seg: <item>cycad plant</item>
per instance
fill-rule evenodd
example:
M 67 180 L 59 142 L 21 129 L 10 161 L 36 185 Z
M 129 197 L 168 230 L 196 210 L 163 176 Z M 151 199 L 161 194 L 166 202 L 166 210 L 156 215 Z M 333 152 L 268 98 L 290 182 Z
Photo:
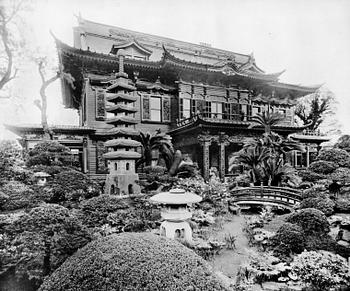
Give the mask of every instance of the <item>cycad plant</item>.
M 263 126 L 267 134 L 271 133 L 271 127 L 281 122 L 284 118 L 281 114 L 268 111 L 263 111 L 265 112 L 259 113 L 251 118 L 251 121 Z
M 141 158 L 137 162 L 137 166 L 144 164 L 147 166 L 151 166 L 152 160 L 152 151 L 157 150 L 162 158 L 164 159 L 167 169 L 171 167 L 173 160 L 174 150 L 170 136 L 164 133 L 158 132 L 152 136 L 148 131 L 145 135 L 142 131 L 137 139 L 142 143 L 142 148 L 143 153 Z

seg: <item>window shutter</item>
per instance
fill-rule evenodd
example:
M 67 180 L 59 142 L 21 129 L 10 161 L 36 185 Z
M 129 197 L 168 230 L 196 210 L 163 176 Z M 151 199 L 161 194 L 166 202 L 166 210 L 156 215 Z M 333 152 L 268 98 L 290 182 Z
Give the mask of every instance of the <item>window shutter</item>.
M 162 109 L 163 117 L 162 115 L 163 122 L 170 122 L 171 120 L 171 101 L 169 97 L 163 97 L 162 100 Z
M 150 120 L 150 99 L 148 95 L 142 95 L 142 109 L 141 107 L 142 113 L 142 120 Z
M 94 92 L 96 92 L 96 120 L 104 120 L 106 115 L 105 106 L 105 91 L 101 89 L 98 89 Z

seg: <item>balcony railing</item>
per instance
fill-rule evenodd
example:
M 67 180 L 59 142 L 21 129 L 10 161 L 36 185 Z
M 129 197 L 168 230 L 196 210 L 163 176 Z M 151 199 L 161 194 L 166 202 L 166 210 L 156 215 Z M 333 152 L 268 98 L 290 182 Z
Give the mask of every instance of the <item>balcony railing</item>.
M 325 136 L 325 134 L 321 133 L 319 129 L 317 130 L 312 130 L 306 129 L 301 132 L 299 134 L 307 136 Z

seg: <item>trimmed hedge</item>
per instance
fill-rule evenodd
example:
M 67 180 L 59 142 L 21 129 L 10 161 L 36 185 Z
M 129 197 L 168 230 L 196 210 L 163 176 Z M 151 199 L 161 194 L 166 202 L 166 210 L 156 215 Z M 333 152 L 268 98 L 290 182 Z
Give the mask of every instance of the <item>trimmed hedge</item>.
M 341 167 L 349 167 L 350 165 L 350 154 L 346 151 L 341 149 L 335 148 L 330 148 L 332 149 L 321 150 L 321 151 L 317 157 L 318 162 L 319 161 L 323 160 L 324 161 L 332 162 L 336 164 Z
M 318 198 L 307 198 L 301 201 L 300 205 L 300 209 L 310 208 L 314 208 L 319 210 L 323 212 L 326 216 L 329 216 L 333 214 L 334 212 L 335 204 L 331 199 L 327 198 L 322 198 L 316 197 Z
M 301 226 L 303 230 L 306 235 L 315 234 L 327 234 L 330 230 L 330 225 L 324 213 L 319 210 L 312 208 L 305 208 L 291 214 L 287 217 L 287 222 L 295 224 Z
M 338 167 L 339 166 L 335 163 L 330 161 L 318 160 L 313 162 L 312 162 L 309 167 L 309 170 L 314 172 L 318 174 L 321 174 L 326 175 L 334 172 Z
M 102 195 L 83 201 L 80 206 L 80 211 L 79 216 L 84 225 L 91 227 L 97 227 L 102 225 L 108 223 L 107 218 L 109 214 L 121 209 L 125 209 L 129 207 L 126 201 L 116 196 L 102 194 Z
M 281 255 L 288 255 L 291 253 L 300 253 L 304 250 L 306 241 L 301 227 L 295 224 L 290 223 L 286 222 L 278 230 L 276 234 L 272 239 L 272 245 L 275 246 L 274 252 Z
M 206 262 L 189 249 L 182 245 L 177 241 L 147 233 L 124 233 L 119 235 L 112 235 L 92 242 L 67 259 L 63 265 L 44 281 L 39 290 L 44 291 L 53 290 L 57 291 L 64 290 L 111 290 L 173 290 L 200 290 L 204 291 L 227 290 L 219 280 L 210 270 Z

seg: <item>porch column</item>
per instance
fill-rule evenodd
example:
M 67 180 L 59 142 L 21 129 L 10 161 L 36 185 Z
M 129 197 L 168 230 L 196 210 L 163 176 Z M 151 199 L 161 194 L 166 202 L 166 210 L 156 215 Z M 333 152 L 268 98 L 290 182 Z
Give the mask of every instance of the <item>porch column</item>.
M 210 158 L 209 150 L 209 146 L 210 148 L 211 142 L 209 141 L 204 141 L 203 144 L 203 176 L 206 181 L 210 180 L 209 179 L 209 175 L 210 161 L 209 156 Z
M 308 144 L 306 147 L 306 167 L 309 167 L 310 163 L 310 150 Z
M 88 145 L 87 138 L 83 138 L 83 148 L 82 157 L 83 169 L 83 173 L 87 173 L 88 171 Z
M 225 147 L 230 143 L 226 141 L 220 141 L 220 160 L 219 158 L 220 163 L 219 166 L 220 164 L 219 174 L 222 181 L 224 181 L 225 175 L 225 163 L 226 159 L 225 154 Z
M 210 159 L 209 147 L 210 147 L 212 139 L 212 136 L 206 134 L 204 135 L 199 135 L 197 138 L 199 143 L 202 145 L 203 149 L 203 158 L 202 156 L 203 162 L 203 172 L 202 174 L 204 179 L 207 181 L 209 180 Z

